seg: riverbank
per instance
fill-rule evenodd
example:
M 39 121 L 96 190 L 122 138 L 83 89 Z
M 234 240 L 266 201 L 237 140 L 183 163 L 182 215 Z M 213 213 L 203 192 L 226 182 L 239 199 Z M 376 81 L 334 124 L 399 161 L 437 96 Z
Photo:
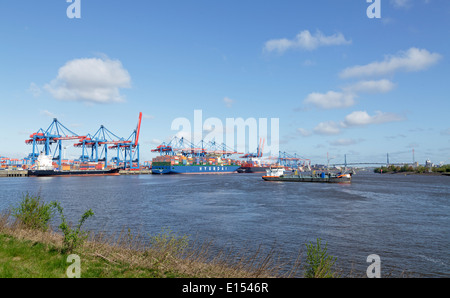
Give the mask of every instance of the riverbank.
M 406 165 L 400 166 L 402 167 L 393 165 L 380 167 L 374 169 L 374 173 L 387 174 L 389 173 L 394 174 L 415 175 L 419 174 L 419 175 L 442 176 L 442 175 L 446 176 L 450 176 L 450 165 L 443 165 L 439 167 L 432 167 L 420 166 L 414 167 L 410 165 Z
M 11 222 L 11 216 L 3 214 L 0 218 L 0 278 L 33 278 L 37 277 L 54 278 L 62 278 L 67 277 L 67 270 L 74 260 L 68 260 L 69 255 L 75 254 L 81 261 L 81 277 L 86 278 L 258 278 L 293 277 L 300 264 L 295 265 L 291 273 L 287 274 L 279 271 L 281 264 L 276 263 L 273 251 L 265 254 L 260 251 L 249 254 L 237 255 L 227 252 L 220 252 L 211 257 L 210 249 L 211 243 L 197 243 L 184 237 L 180 237 L 168 231 L 152 237 L 150 241 L 146 241 L 139 235 L 135 235 L 129 231 L 124 231 L 119 235 L 108 237 L 101 233 L 93 235 L 80 247 L 70 253 L 64 252 L 62 235 L 50 230 L 44 232 L 34 229 L 28 229 L 20 225 L 17 221 Z
M 29 240 L 25 238 L 17 238 L 8 234 L 0 234 L 0 278 L 63 278 L 67 277 L 67 270 L 72 263 L 67 254 L 61 253 L 59 247 L 53 243 L 48 241 L 53 236 L 46 236 L 47 240 L 44 241 L 33 239 Z M 97 252 L 84 249 L 83 251 L 78 251 L 77 254 L 82 262 L 80 269 L 80 277 L 87 278 L 132 278 L 185 277 L 184 275 L 168 270 L 155 270 L 155 269 L 137 265 L 132 262 L 122 262 L 114 258 L 104 256 Z
M 441 172 L 443 173 L 437 172 L 422 172 L 424 173 L 416 172 L 383 172 L 378 174 L 389 174 L 406 175 L 415 175 L 432 176 L 449 176 L 450 178 L 450 172 Z

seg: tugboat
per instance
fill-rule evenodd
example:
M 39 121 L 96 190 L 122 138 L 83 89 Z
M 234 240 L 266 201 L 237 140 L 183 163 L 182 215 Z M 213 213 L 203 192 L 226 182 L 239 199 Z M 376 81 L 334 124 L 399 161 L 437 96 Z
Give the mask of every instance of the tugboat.
M 297 169 L 294 173 L 285 174 L 285 168 L 282 166 L 272 166 L 266 171 L 266 175 L 261 177 L 264 181 L 274 181 L 297 182 L 311 182 L 334 183 L 351 183 L 351 173 L 327 173 L 323 172 L 319 174 L 314 173 L 309 175 L 303 174 L 298 172 Z

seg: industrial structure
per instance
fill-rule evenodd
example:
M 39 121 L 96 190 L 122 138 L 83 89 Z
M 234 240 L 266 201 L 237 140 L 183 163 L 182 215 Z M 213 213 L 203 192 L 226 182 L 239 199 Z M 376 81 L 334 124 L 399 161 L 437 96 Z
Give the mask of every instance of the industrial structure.
M 79 159 L 72 161 L 80 164 L 87 163 L 103 163 L 103 167 L 108 167 L 108 149 L 117 150 L 117 154 L 111 160 L 116 167 L 121 167 L 125 169 L 139 169 L 139 138 L 142 116 L 140 112 L 137 127 L 127 139 L 118 136 L 102 125 L 100 127 L 95 134 L 79 135 L 70 130 L 55 118 L 53 120 L 49 127 L 45 130 L 41 128 L 36 132 L 30 135 L 30 138 L 25 141 L 25 143 L 32 146 L 32 152 L 25 158 L 30 165 L 34 165 L 41 151 L 46 155 L 52 155 L 52 159 L 57 165 L 60 170 L 63 163 L 63 141 L 75 141 L 74 147 L 81 148 L 81 154 Z M 55 149 L 53 145 L 56 145 Z
M 168 143 L 164 143 L 151 151 L 161 154 L 152 159 L 152 174 L 219 174 L 232 173 L 241 167 L 240 163 L 236 160 L 229 158 L 233 154 L 239 153 L 229 148 L 224 144 L 219 144 L 214 141 L 205 142 L 203 139 L 199 144 L 195 145 L 184 138 L 175 137 Z
M 240 157 L 241 158 L 249 159 L 256 158 L 261 158 L 263 155 L 265 139 L 261 139 L 261 137 L 257 148 L 257 149 L 256 153 L 248 153 Z
M 278 164 L 287 168 L 297 169 L 298 168 L 305 168 L 310 169 L 311 167 L 311 160 L 298 156 L 296 153 L 292 154 L 285 152 L 279 151 L 279 153 L 278 157 L 270 157 L 270 159 L 274 159 L 277 160 L 277 164 Z
M 223 143 L 219 144 L 214 141 L 205 142 L 204 140 L 200 141 L 199 144 L 195 145 L 184 138 L 185 137 L 180 138 L 176 136 L 168 143 L 164 142 L 156 148 L 151 150 L 151 152 L 155 152 L 161 155 L 171 156 L 180 155 L 188 156 L 193 157 L 202 157 L 206 155 L 211 156 L 224 157 L 228 157 L 234 154 L 243 154 L 229 148 Z

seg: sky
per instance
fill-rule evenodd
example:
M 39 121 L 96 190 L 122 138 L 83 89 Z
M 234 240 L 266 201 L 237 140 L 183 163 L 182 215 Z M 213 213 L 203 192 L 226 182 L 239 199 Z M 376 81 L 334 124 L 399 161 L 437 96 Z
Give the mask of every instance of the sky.
M 391 162 L 431 162 L 450 164 L 449 80 L 450 76 L 450 0 L 380 0 L 370 3 L 366 0 L 265 0 L 261 1 L 209 0 L 120 1 L 116 0 L 72 1 L 0 0 L 0 156 L 22 158 L 31 153 L 31 146 L 24 144 L 29 135 L 41 129 L 46 130 L 55 118 L 77 135 L 94 134 L 102 125 L 118 136 L 128 138 L 136 128 L 139 112 L 143 113 L 140 135 L 140 161 L 146 161 L 156 156 L 150 150 L 176 136 L 226 140 L 231 132 L 225 128 L 227 119 L 242 119 L 259 125 L 266 120 L 269 126 L 254 133 L 249 127 L 243 145 L 237 137 L 232 148 L 254 153 L 260 137 L 266 137 L 264 156 L 278 155 L 276 142 L 280 151 L 310 159 L 313 164 L 342 163 L 345 155 L 348 162 L 385 162 L 388 153 Z M 78 158 L 81 152 L 66 141 L 66 158 Z M 192 125 L 188 128 L 177 125 L 187 121 Z

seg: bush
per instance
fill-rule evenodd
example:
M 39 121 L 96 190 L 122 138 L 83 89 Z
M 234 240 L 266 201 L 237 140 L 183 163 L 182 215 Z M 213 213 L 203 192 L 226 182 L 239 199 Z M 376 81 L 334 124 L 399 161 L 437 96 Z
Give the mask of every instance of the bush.
M 59 226 L 63 233 L 64 238 L 63 239 L 63 250 L 69 253 L 78 247 L 82 245 L 82 243 L 86 240 L 88 236 L 88 232 L 82 231 L 81 227 L 88 217 L 95 215 L 91 209 L 90 209 L 85 212 L 82 216 L 77 225 L 75 229 L 71 228 L 67 223 L 65 217 L 63 213 L 63 209 L 58 202 L 53 202 L 52 206 L 57 209 L 60 215 L 61 220 L 61 224 Z
M 49 222 L 53 216 L 54 210 L 52 203 L 46 203 L 41 200 L 40 196 L 32 196 L 28 192 L 22 196 L 22 200 L 17 208 L 12 208 L 12 215 L 17 218 L 20 222 L 28 228 L 32 229 L 36 229 L 44 231 L 48 230 Z
M 306 244 L 307 252 L 306 263 L 305 278 L 331 278 L 337 275 L 331 271 L 331 267 L 335 264 L 336 258 L 328 255 L 327 250 L 327 242 L 323 248 L 321 245 L 321 241 L 318 237 L 316 245 L 311 242 L 308 244 Z

